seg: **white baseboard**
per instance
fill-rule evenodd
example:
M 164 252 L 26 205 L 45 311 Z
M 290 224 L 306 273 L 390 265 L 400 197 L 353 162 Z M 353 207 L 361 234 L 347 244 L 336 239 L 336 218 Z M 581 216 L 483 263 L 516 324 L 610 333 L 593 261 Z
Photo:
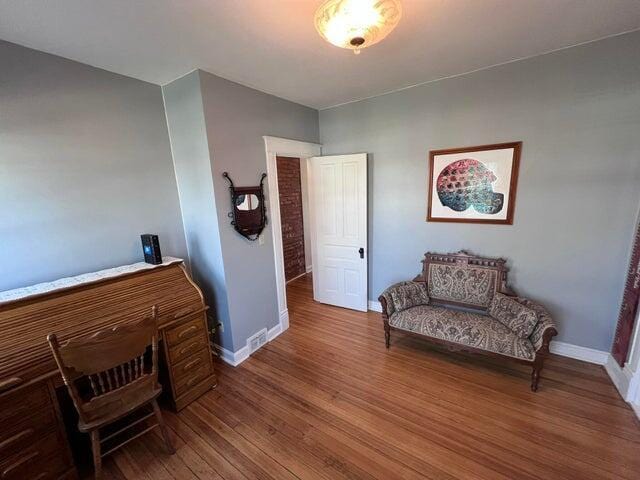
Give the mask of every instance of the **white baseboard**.
M 608 352 L 598 350 L 571 344 L 559 341 L 552 340 L 550 344 L 550 351 L 555 354 L 583 361 L 600 365 L 606 365 L 610 356 Z
M 624 400 L 628 403 L 635 413 L 638 418 L 640 419 L 640 388 L 640 375 L 631 371 L 628 364 L 621 368 L 611 354 L 609 358 L 605 365 L 605 369 Z
M 627 395 L 629 388 L 630 378 L 624 368 L 620 367 L 613 357 L 614 356 L 609 355 L 608 361 L 605 365 L 605 368 L 611 379 L 623 398 L 623 399 L 627 400 Z
M 375 300 L 369 300 L 368 303 L 368 309 L 371 311 L 378 312 L 382 312 L 382 307 L 379 301 Z
M 249 349 L 247 346 L 243 347 L 236 352 L 232 352 L 216 344 L 214 346 L 220 358 L 226 363 L 234 367 L 238 366 L 241 363 L 249 357 Z
M 605 368 L 611 379 L 625 401 L 627 400 L 637 413 L 640 408 L 640 374 L 633 372 L 628 364 L 621 368 L 612 356 L 610 356 L 609 360 L 605 366 Z
M 270 342 L 278 336 L 283 332 L 281 323 L 279 324 L 274 327 L 268 330 L 267 336 L 267 340 Z
M 306 265 L 306 273 L 311 273 L 313 269 L 313 266 L 312 265 L 308 265 L 307 267 Z
M 305 272 L 287 281 L 286 280 L 286 284 L 288 284 L 304 276 L 308 273 L 306 270 Z
M 248 346 L 243 347 L 236 352 L 232 352 L 214 343 L 214 347 L 218 353 L 220 358 L 226 363 L 234 367 L 238 366 L 250 356 L 249 350 Z M 279 324 L 267 331 L 267 341 L 270 342 L 284 332 L 282 324 Z M 285 312 L 287 319 L 287 329 L 288 327 L 288 312 Z
M 279 324 L 281 328 L 281 333 L 285 331 L 289 328 L 289 316 L 288 309 L 284 309 L 286 310 L 281 311 L 279 315 Z

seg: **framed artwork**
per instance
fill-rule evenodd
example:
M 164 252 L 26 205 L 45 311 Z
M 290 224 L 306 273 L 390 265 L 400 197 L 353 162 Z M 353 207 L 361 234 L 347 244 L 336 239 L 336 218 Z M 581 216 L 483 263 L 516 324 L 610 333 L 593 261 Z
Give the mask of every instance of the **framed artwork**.
M 430 151 L 429 162 L 428 207 L 427 222 L 457 222 L 461 223 L 512 224 L 514 211 L 519 164 L 522 142 L 507 143 Z

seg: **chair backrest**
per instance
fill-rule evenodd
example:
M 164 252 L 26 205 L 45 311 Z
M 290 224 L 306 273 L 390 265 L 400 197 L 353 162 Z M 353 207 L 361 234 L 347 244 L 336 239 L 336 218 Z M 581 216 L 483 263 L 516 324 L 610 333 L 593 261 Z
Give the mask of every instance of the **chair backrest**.
M 506 284 L 508 268 L 504 259 L 473 256 L 464 250 L 456 253 L 442 254 L 428 252 L 424 255 L 422 275 L 415 279 L 427 282 L 428 295 L 434 304 L 453 305 L 484 311 L 488 308 L 496 292 L 504 293 L 509 295 L 513 293 Z
M 151 314 L 139 321 L 119 325 L 60 343 L 55 334 L 50 334 L 47 338 L 59 369 L 81 419 L 87 423 L 109 414 L 112 409 L 120 406 L 129 399 L 140 396 L 158 387 L 157 355 L 158 343 L 157 306 L 153 306 Z

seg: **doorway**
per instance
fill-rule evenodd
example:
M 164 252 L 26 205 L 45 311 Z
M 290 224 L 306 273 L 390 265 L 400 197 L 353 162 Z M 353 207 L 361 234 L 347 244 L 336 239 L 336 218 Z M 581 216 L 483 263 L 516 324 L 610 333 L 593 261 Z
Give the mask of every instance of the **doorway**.
M 268 199 L 267 204 L 269 211 L 269 221 L 273 243 L 273 249 L 275 266 L 276 286 L 279 314 L 279 329 L 273 333 L 274 337 L 289 328 L 289 314 L 286 295 L 286 284 L 283 254 L 283 246 L 278 183 L 277 156 L 285 157 L 298 158 L 300 162 L 306 163 L 308 158 L 321 155 L 321 146 L 318 144 L 287 139 L 278 137 L 264 136 L 267 165 Z
M 285 282 L 288 283 L 312 271 L 310 235 L 309 228 L 309 202 L 307 182 L 306 162 L 294 157 L 277 156 L 276 160 L 283 256 Z
M 303 211 L 303 236 L 306 240 L 305 265 L 320 275 L 313 275 L 314 299 L 320 302 L 363 311 L 367 311 L 367 274 L 368 254 L 367 231 L 367 154 L 362 154 L 321 157 L 321 145 L 276 137 L 264 136 L 267 166 L 269 220 L 273 246 L 280 325 L 273 331 L 272 338 L 286 330 L 289 326 L 281 213 L 278 179 L 278 157 L 297 159 L 302 168 L 300 173 L 301 191 L 307 185 L 309 207 L 305 229 L 305 217 Z M 309 249 L 312 253 L 309 263 Z M 305 166 L 307 178 L 305 182 Z

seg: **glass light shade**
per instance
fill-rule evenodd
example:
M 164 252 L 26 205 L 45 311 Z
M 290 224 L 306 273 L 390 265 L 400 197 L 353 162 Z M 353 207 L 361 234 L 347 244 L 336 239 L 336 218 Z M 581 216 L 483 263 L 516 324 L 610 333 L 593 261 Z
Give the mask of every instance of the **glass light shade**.
M 351 49 L 357 54 L 362 49 L 379 42 L 387 36 L 397 25 L 402 15 L 402 9 L 398 0 L 326 0 L 315 12 L 315 27 L 322 37 L 332 44 L 342 48 Z

